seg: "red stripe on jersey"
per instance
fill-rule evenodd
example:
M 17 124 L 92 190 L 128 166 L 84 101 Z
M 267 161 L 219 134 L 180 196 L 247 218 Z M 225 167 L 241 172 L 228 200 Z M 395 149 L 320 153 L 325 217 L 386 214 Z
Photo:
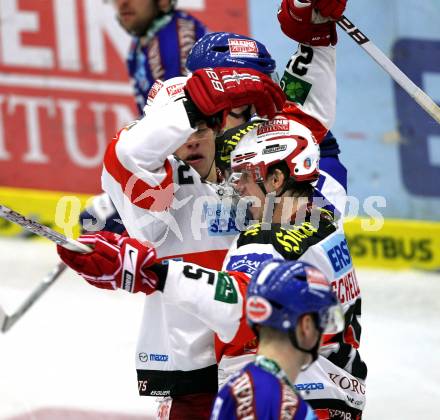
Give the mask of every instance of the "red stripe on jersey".
M 286 113 L 291 118 L 299 123 L 304 125 L 310 129 L 318 143 L 321 143 L 328 131 L 328 129 L 318 120 L 312 116 L 306 113 L 293 103 L 292 102 L 288 102 L 283 109 L 283 114 Z
M 336 334 L 323 334 L 322 339 L 322 346 L 324 346 L 337 343 L 337 340 L 335 340 Z
M 227 251 L 222 249 L 220 250 L 212 250 L 208 251 L 196 252 L 158 258 L 158 261 L 172 260 L 173 259 L 196 264 L 206 268 L 215 270 L 220 271 L 222 267 Z
M 240 293 L 243 298 L 242 315 L 238 329 L 233 339 L 229 343 L 225 343 L 220 340 L 216 334 L 215 339 L 215 349 L 217 362 L 219 362 L 223 356 L 227 356 L 231 357 L 235 356 L 239 356 L 247 354 L 255 354 L 258 346 L 258 340 L 253 331 L 248 324 L 246 318 L 246 294 L 247 288 L 250 278 L 246 273 L 232 271 L 228 273 L 236 280 Z
M 345 343 L 349 344 L 356 349 L 358 349 L 360 345 L 361 344 L 357 341 L 355 332 L 352 326 L 350 324 L 344 333 L 344 335 L 343 339 Z
M 166 159 L 164 165 L 166 173 L 164 180 L 158 185 L 154 186 L 147 183 L 125 168 L 118 159 L 116 151 L 116 146 L 121 132 L 119 132 L 116 138 L 108 145 L 104 159 L 104 166 L 107 171 L 121 186 L 124 193 L 130 200 L 130 202 L 138 207 L 152 211 L 159 212 L 165 211 L 172 203 L 174 193 L 173 180 L 173 170 L 170 162 Z
M 332 417 L 330 417 L 329 409 L 314 409 L 314 412 L 318 419 L 319 420 L 328 420 Z

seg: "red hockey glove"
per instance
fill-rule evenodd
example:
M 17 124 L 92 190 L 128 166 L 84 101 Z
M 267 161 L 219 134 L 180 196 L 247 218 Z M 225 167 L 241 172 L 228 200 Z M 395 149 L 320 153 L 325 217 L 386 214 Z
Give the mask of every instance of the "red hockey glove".
M 223 127 L 225 123 L 226 117 L 231 110 L 246 105 L 254 105 L 259 116 L 273 118 L 277 112 L 281 111 L 285 102 L 285 95 L 279 86 L 266 75 L 252 69 L 240 68 L 208 68 L 195 71 L 186 83 L 185 91 L 189 101 L 193 103 L 202 116 L 209 117 L 215 116 L 214 120 L 203 118 L 212 127 L 218 126 Z M 192 125 L 197 121 L 197 116 L 191 116 L 186 108 Z
M 337 20 L 342 16 L 344 11 L 346 7 L 347 0 L 317 0 L 314 7 L 317 8 L 323 17 L 327 17 L 332 19 Z
M 315 23 L 319 21 L 315 17 L 314 7 L 317 5 L 314 0 L 283 0 L 278 11 L 278 19 L 280 23 L 282 31 L 290 38 L 298 42 L 313 46 L 324 46 L 335 45 L 337 42 L 336 23 L 330 20 L 320 23 Z M 327 3 L 323 0 L 322 3 L 326 5 L 325 9 L 327 12 Z M 330 12 L 337 12 L 329 8 Z M 333 2 L 336 0 L 326 0 Z M 320 21 L 324 20 L 320 16 Z
M 156 263 L 156 253 L 154 248 L 145 245 L 135 239 L 121 236 L 110 232 L 102 231 L 96 234 L 83 235 L 78 238 L 80 242 L 93 247 L 93 252 L 85 254 L 70 251 L 57 245 L 57 251 L 63 262 L 79 274 L 92 285 L 100 288 L 113 290 L 120 288 L 132 293 L 141 292 L 148 294 L 152 293 L 160 288 L 160 280 L 158 275 L 150 269 Z

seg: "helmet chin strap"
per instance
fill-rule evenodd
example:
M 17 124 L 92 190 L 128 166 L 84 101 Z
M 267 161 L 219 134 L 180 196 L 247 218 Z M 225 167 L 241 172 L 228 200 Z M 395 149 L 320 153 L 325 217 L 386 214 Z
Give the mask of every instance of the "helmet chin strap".
M 275 195 L 275 197 L 281 197 L 287 190 L 290 186 L 290 177 L 284 184 L 280 192 Z M 257 184 L 260 188 L 265 196 L 267 196 L 268 193 L 263 181 L 258 181 L 260 182 L 256 182 Z
M 321 338 L 321 331 L 319 334 L 318 339 L 315 345 L 310 349 L 306 349 L 302 347 L 298 344 L 298 342 L 295 329 L 292 329 L 288 331 L 288 336 L 292 345 L 292 346 L 301 351 L 308 354 L 312 357 L 312 361 L 304 366 L 303 366 L 301 370 L 304 370 L 308 368 L 313 362 L 317 360 L 319 353 L 320 344 Z
M 201 181 L 204 182 L 206 181 L 209 176 L 213 166 L 215 162 L 215 155 L 210 166 L 205 176 L 201 177 Z

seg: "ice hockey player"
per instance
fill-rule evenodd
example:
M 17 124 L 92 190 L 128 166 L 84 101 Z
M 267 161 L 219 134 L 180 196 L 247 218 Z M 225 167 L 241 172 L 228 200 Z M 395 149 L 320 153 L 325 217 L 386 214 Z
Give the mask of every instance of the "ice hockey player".
M 343 317 L 338 301 L 329 284 L 318 269 L 306 263 L 271 260 L 262 264 L 254 274 L 247 289 L 246 314 L 247 321 L 260 340 L 256 360 L 233 375 L 229 381 L 219 392 L 213 407 L 211 420 L 228 420 L 246 418 L 273 420 L 284 419 L 307 420 L 317 419 L 312 409 L 296 392 L 294 383 L 299 373 L 317 358 L 322 335 L 341 331 L 343 327 Z
M 216 32 L 205 35 L 196 42 L 187 58 L 186 66 L 190 72 L 209 67 L 230 67 L 249 68 L 263 73 L 276 80 L 275 72 L 276 64 L 264 44 L 250 37 L 230 32 Z M 216 137 L 216 166 L 218 170 L 229 168 L 231 145 L 237 143 L 236 139 L 256 126 L 262 120 L 254 118 L 251 122 L 250 106 L 244 106 L 232 110 L 228 113 L 222 135 Z M 126 230 L 107 193 L 94 197 L 91 205 L 80 214 L 80 224 L 83 233 L 104 230 L 121 234 Z M 161 92 L 162 99 L 164 103 L 164 91 L 169 92 L 169 99 L 177 99 L 182 91 L 180 88 L 184 85 L 185 78 L 163 82 L 159 80 L 154 83 L 145 101 L 144 113 L 148 112 L 150 105 L 157 102 L 157 99 L 153 100 L 159 88 L 165 85 Z
M 156 79 L 166 80 L 173 77 L 188 75 L 185 64 L 188 55 L 195 42 L 206 33 L 206 28 L 199 20 L 188 14 L 175 8 L 176 0 L 112 0 L 117 14 L 117 18 L 120 24 L 133 38 L 127 60 L 128 71 L 133 83 L 138 111 L 141 116 L 146 102 L 146 95 Z

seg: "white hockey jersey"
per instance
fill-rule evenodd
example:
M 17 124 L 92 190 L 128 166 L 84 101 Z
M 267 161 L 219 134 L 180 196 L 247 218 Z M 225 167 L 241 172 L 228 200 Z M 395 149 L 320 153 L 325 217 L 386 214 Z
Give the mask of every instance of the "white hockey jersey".
M 177 259 L 197 263 L 210 268 L 220 269 L 227 250 L 238 232 L 234 223 L 235 214 L 229 203 L 221 202 L 218 186 L 202 181 L 199 174 L 192 168 L 172 155 L 194 131 L 190 126 L 183 104 L 179 101 L 160 108 L 151 108 L 143 119 L 121 131 L 119 135 L 108 147 L 105 158 L 105 165 L 102 177 L 103 188 L 110 196 L 130 236 L 154 244 L 160 259 Z M 213 333 L 195 316 L 166 304 L 161 294 L 157 293 L 146 298 L 144 313 L 136 354 L 136 365 L 139 382 L 139 390 L 142 395 L 176 395 L 217 390 L 217 368 L 214 353 Z M 192 370 L 191 379 L 184 374 Z

